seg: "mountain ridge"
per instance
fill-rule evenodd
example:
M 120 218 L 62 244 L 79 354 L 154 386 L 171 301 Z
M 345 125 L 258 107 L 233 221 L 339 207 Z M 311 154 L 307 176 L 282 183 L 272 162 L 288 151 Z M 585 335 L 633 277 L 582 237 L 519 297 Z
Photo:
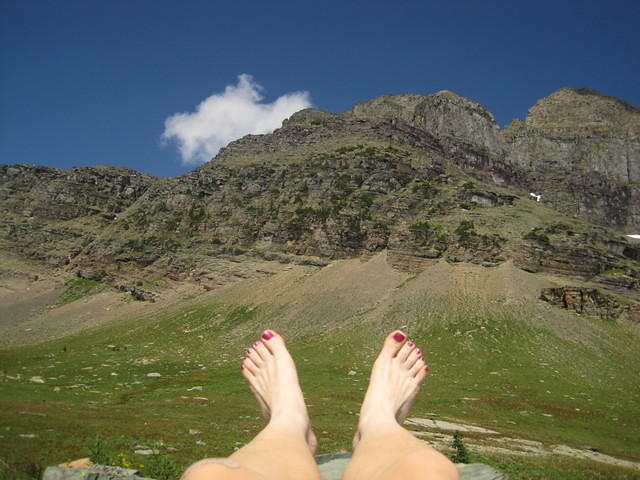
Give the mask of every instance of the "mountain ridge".
M 490 266 L 512 259 L 521 268 L 581 275 L 611 287 L 610 269 L 622 272 L 616 279 L 622 292 L 634 296 L 640 276 L 636 261 L 640 256 L 640 248 L 618 234 L 640 227 L 640 192 L 634 175 L 618 175 L 625 164 L 628 172 L 640 169 L 640 119 L 639 110 L 623 102 L 587 90 L 561 89 L 535 103 L 524 122 L 513 122 L 501 130 L 489 110 L 448 90 L 429 95 L 389 95 L 356 104 L 351 110 L 334 114 L 312 109 L 297 112 L 272 134 L 248 135 L 227 145 L 213 160 L 179 177 L 160 179 L 121 168 L 87 167 L 67 171 L 25 166 L 0 166 L 0 207 L 4 213 L 1 242 L 27 256 L 48 261 L 91 278 L 118 283 L 142 269 L 147 273 L 184 277 L 209 258 L 234 252 L 298 262 L 311 262 L 373 254 L 388 248 L 392 264 L 403 270 L 419 270 L 441 258 L 454 262 L 468 261 Z M 542 205 L 532 201 L 528 192 L 542 193 Z M 576 116 L 599 126 L 573 125 Z M 568 138 L 566 124 L 579 132 Z M 589 224 L 595 220 L 611 230 Z

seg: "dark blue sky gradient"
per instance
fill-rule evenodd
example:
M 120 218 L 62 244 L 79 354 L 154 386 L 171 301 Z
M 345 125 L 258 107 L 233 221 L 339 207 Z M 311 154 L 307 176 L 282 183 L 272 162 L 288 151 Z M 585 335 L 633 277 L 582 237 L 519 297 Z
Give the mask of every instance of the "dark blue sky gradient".
M 36 163 L 61 168 L 98 164 L 121 165 L 162 177 L 186 172 L 174 147 L 159 145 L 165 118 L 175 112 L 190 111 L 206 97 L 236 83 L 238 74 L 249 73 L 265 88 L 265 102 L 292 91 L 309 90 L 315 107 L 330 111 L 346 110 L 357 102 L 390 93 L 432 93 L 446 88 L 480 103 L 494 113 L 501 126 L 515 117 L 522 118 L 535 101 L 562 87 L 586 87 L 640 105 L 640 1 L 414 1 L 233 2 L 229 1 L 103 0 L 0 0 L 0 163 Z

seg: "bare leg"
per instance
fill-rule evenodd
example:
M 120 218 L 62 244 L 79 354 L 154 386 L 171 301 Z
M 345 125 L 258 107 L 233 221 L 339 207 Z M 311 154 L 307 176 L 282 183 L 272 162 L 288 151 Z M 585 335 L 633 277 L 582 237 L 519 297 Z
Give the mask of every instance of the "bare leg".
M 417 439 L 401 426 L 428 373 L 428 368 L 420 351 L 412 342 L 406 341 L 406 334 L 397 330 L 387 337 L 381 352 L 373 366 L 370 383 L 362 405 L 357 433 L 353 441 L 354 455 L 343 476 L 343 480 L 419 480 L 432 479 L 453 480 L 458 479 L 457 470 L 451 461 L 424 442 Z
M 316 446 L 316 439 L 311 430 L 307 410 L 299 384 L 295 365 L 281 337 L 273 331 L 268 330 L 263 333 L 262 338 L 249 349 L 241 367 L 243 376 L 248 380 L 250 388 L 256 397 L 268 424 L 251 442 L 231 455 L 228 459 L 206 459 L 189 467 L 181 480 L 319 480 L 320 476 L 313 456 Z

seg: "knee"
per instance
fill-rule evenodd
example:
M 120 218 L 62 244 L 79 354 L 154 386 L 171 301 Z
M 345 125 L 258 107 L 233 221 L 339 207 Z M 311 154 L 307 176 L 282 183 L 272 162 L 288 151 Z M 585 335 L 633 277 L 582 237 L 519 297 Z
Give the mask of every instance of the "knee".
M 228 470 L 233 470 L 240 469 L 240 465 L 232 460 L 225 458 L 208 458 L 199 461 L 187 468 L 183 474 L 180 480 L 205 480 L 224 479 L 231 472 Z

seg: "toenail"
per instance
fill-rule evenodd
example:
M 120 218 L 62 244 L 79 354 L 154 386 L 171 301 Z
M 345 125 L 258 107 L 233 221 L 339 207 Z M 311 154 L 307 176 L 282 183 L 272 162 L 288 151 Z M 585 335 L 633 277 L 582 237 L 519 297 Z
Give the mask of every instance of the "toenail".
M 428 373 L 430 369 L 429 365 L 426 365 L 424 368 L 424 370 Z
M 421 355 L 420 360 L 424 360 L 425 358 L 426 357 L 422 356 Z
M 261 343 L 259 341 L 255 341 L 257 342 L 253 342 L 255 343 L 252 345 L 257 346 Z
M 409 347 L 413 347 L 414 345 L 414 343 L 412 342 L 407 342 L 407 346 Z
M 271 339 L 274 335 L 271 331 L 267 330 L 265 330 L 262 335 L 262 338 L 266 340 L 267 340 Z
M 241 364 L 240 368 L 241 370 L 245 369 L 245 368 L 244 364 Z
M 248 350 L 247 348 L 247 353 L 250 354 L 251 354 L 253 350 L 250 348 Z
M 421 350 L 420 349 L 416 349 L 415 352 L 416 354 L 420 354 L 421 352 Z
M 401 342 L 405 340 L 406 336 L 401 332 L 398 332 L 394 334 L 393 339 L 398 342 Z

